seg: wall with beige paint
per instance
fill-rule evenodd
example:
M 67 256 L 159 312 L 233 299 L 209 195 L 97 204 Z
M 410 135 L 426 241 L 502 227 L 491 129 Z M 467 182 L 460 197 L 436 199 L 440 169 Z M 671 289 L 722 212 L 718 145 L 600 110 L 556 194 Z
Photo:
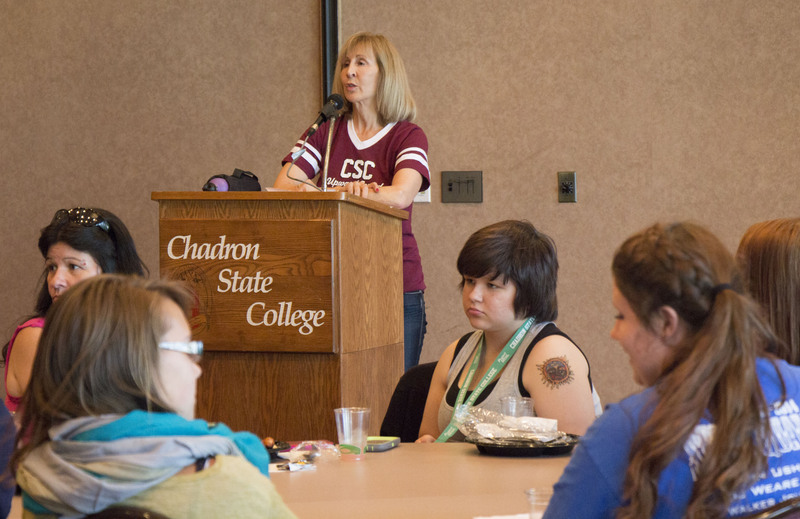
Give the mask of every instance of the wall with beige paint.
M 560 257 L 560 324 L 589 355 L 595 381 L 604 399 L 612 402 L 635 390 L 624 355 L 608 336 L 614 313 L 610 303 L 609 263 L 615 246 L 634 231 L 656 220 L 692 219 L 706 224 L 733 249 L 746 227 L 754 221 L 798 213 L 800 138 L 800 3 L 788 0 L 754 4 L 743 0 L 701 2 L 657 0 L 560 1 L 396 0 L 389 2 L 340 0 L 342 36 L 365 29 L 386 34 L 403 54 L 419 109 L 418 122 L 429 136 L 434 202 L 415 207 L 414 218 L 426 276 L 429 327 L 422 360 L 434 360 L 448 343 L 469 329 L 460 307 L 454 259 L 467 236 L 481 226 L 505 218 L 526 218 L 556 239 Z M 111 208 L 128 222 L 147 263 L 156 271 L 157 221 L 150 191 L 198 189 L 208 176 L 238 167 L 255 172 L 267 186 L 275 178 L 281 157 L 313 117 L 320 104 L 318 3 L 239 0 L 182 2 L 77 0 L 68 4 L 4 0 L 1 37 L 0 164 L 4 177 L 2 230 L 4 238 L 0 331 L 9 335 L 15 320 L 31 309 L 41 261 L 35 246 L 36 234 L 57 208 L 81 204 Z M 440 170 L 483 170 L 483 204 L 440 204 Z M 556 171 L 578 171 L 578 204 L 556 203 Z

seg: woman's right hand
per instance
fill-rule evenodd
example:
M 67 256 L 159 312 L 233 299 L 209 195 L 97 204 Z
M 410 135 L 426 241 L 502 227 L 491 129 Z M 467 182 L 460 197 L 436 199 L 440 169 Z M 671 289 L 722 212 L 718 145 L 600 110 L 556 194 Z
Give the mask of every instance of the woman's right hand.
M 414 443 L 432 443 L 436 441 L 436 440 L 433 436 L 429 434 L 425 434 L 417 439 Z
M 372 198 L 372 195 L 379 192 L 381 187 L 380 185 L 374 182 L 368 183 L 361 181 L 356 181 L 352 182 L 348 182 L 342 186 L 337 186 L 334 190 L 344 192 L 367 199 Z

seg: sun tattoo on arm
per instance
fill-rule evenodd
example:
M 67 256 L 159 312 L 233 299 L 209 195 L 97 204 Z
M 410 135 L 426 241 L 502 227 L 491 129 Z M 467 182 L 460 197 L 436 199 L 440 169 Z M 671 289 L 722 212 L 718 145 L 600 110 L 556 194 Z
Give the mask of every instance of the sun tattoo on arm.
M 541 377 L 543 383 L 551 389 L 556 389 L 561 386 L 570 383 L 575 377 L 565 356 L 547 359 L 544 363 L 536 365 Z

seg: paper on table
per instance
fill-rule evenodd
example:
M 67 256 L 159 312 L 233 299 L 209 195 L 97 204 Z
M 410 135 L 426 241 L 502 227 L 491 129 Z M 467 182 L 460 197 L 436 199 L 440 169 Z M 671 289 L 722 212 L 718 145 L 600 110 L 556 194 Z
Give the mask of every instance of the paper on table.
M 299 463 L 285 462 L 283 463 L 271 463 L 269 466 L 269 473 L 289 472 L 306 471 L 312 471 L 316 470 L 316 466 L 310 463 L 305 463 L 301 462 Z

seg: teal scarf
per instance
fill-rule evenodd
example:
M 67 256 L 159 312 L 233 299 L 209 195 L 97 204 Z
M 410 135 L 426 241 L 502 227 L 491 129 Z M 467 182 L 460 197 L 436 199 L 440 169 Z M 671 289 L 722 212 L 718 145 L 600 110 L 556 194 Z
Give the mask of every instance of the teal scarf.
M 37 514 L 56 513 L 66 517 L 80 517 L 125 500 L 170 478 L 199 459 L 219 455 L 243 456 L 268 477 L 269 455 L 257 436 L 246 432 L 233 433 L 226 425 L 210 425 L 202 420 L 189 421 L 175 414 L 134 411 L 126 415 L 109 415 L 73 419 L 51 428 L 50 440 L 30 452 L 21 463 L 17 476 L 18 483 L 23 488 L 23 507 Z

